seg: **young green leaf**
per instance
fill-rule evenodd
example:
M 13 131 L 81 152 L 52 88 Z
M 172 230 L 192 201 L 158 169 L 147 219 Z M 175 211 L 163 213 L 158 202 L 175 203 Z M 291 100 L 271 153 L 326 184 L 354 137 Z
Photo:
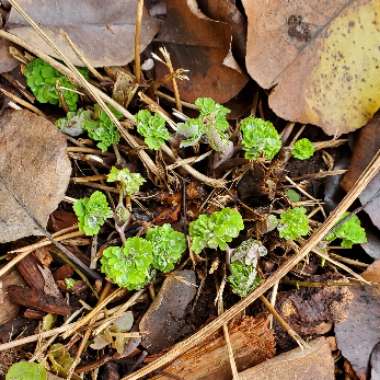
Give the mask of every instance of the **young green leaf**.
M 227 244 L 237 237 L 242 229 L 244 229 L 244 225 L 242 217 L 237 210 L 229 208 L 225 208 L 220 211 L 215 212 L 210 215 L 202 214 L 194 221 L 189 224 L 189 232 L 192 242 L 191 248 L 197 255 L 205 248 L 227 250 L 228 246 Z
M 159 150 L 162 144 L 166 141 L 170 139 L 170 134 L 168 130 L 165 125 L 165 121 L 160 115 L 156 114 L 152 115 L 148 110 L 141 110 L 136 114 L 137 128 L 138 133 L 144 137 L 144 141 L 149 148 L 153 150 Z
M 116 127 L 112 121 L 104 111 L 100 107 L 97 103 L 94 107 L 93 119 L 89 120 L 85 120 L 83 126 L 86 131 L 91 139 L 98 141 L 97 146 L 99 148 L 104 152 L 112 145 L 118 143 L 120 139 L 119 133 Z M 117 119 L 122 119 L 122 114 L 117 111 L 112 109 L 112 111 Z
M 293 189 L 289 189 L 286 191 L 286 195 L 288 199 L 292 202 L 299 202 L 301 198 L 300 194 L 296 191 Z
M 110 172 L 107 176 L 107 182 L 120 182 L 120 183 L 125 194 L 131 196 L 139 192 L 140 187 L 147 181 L 138 173 L 131 173 L 128 168 L 119 169 L 113 166 Z
M 181 232 L 174 230 L 169 223 L 161 226 L 149 228 L 146 234 L 146 239 L 152 243 L 153 249 L 153 267 L 158 270 L 164 273 L 172 271 L 181 258 L 187 247 L 185 235 Z
M 325 240 L 330 241 L 337 239 L 341 239 L 340 245 L 344 248 L 352 248 L 353 244 L 363 244 L 367 242 L 367 238 L 365 229 L 361 226 L 361 222 L 357 215 L 354 214 L 348 217 L 349 213 L 345 213 L 342 218 L 346 218 L 348 219 L 341 224 L 340 225 L 338 221 L 338 226 L 333 228 L 330 233 L 326 236 Z
M 289 240 L 296 240 L 299 238 L 308 234 L 310 229 L 308 216 L 306 214 L 307 210 L 303 207 L 296 207 L 282 212 L 280 216 L 280 220 L 277 228 L 279 232 L 280 237 Z
M 230 264 L 230 274 L 227 279 L 231 287 L 233 293 L 238 295 L 243 298 L 245 297 L 260 284 L 260 279 L 257 275 L 256 268 L 252 265 L 248 265 L 243 263 L 239 261 L 236 261 Z
M 315 149 L 313 144 L 310 140 L 306 138 L 302 138 L 294 143 L 294 144 L 291 151 L 293 157 L 300 160 L 306 160 L 312 157 L 314 153 Z
M 123 247 L 112 246 L 105 249 L 101 261 L 101 269 L 108 279 L 109 279 L 120 287 L 124 287 L 130 290 L 142 289 L 151 279 L 151 266 L 153 262 L 153 247 L 151 242 L 139 237 L 133 237 L 127 239 Z
M 213 150 L 221 152 L 227 148 L 229 143 L 229 132 L 228 134 L 229 124 L 225 116 L 231 111 L 229 109 L 215 102 L 213 99 L 204 97 L 205 98 L 198 98 L 195 102 L 199 109 L 200 115 L 196 118 L 188 119 L 183 123 L 179 123 L 177 132 L 186 138 L 180 143 L 182 147 L 192 146 L 200 142 L 202 139 L 209 143 L 209 144 Z
M 62 105 L 62 100 L 60 97 L 60 93 L 69 111 L 76 111 L 79 98 L 76 88 L 70 81 L 51 66 L 40 58 L 36 58 L 26 65 L 24 73 L 28 87 L 31 89 L 37 100 L 41 103 L 47 103 L 55 105 Z M 88 73 L 87 69 L 82 69 L 82 73 L 88 77 Z
M 281 139 L 276 129 L 270 121 L 266 121 L 260 118 L 250 116 L 242 120 L 241 119 L 242 142 L 242 146 L 245 153 L 245 158 L 249 160 L 256 160 L 262 157 L 268 161 L 272 160 L 281 149 Z
M 48 377 L 46 369 L 42 365 L 38 363 L 34 363 L 25 361 L 19 361 L 21 362 L 14 363 L 9 369 L 6 375 L 6 380 L 47 380 Z
M 87 235 L 92 236 L 98 234 L 102 225 L 103 225 L 106 219 L 112 217 L 112 211 L 108 205 L 107 198 L 103 193 L 99 191 L 95 191 L 89 198 L 87 197 L 76 200 L 73 206 L 74 211 L 78 219 L 79 223 L 79 229 Z
M 83 133 L 85 121 L 91 121 L 92 111 L 81 108 L 76 112 L 68 112 L 65 118 L 60 118 L 56 120 L 56 125 L 62 132 L 67 134 L 73 137 L 76 137 Z

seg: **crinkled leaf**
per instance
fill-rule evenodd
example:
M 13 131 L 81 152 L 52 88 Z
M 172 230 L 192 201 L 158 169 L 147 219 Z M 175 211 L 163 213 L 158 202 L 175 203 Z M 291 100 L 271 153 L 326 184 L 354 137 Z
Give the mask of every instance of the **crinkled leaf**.
M 310 140 L 306 138 L 302 138 L 294 143 L 294 144 L 291 151 L 293 157 L 300 160 L 306 160 L 312 157 L 314 153 L 315 149 L 313 144 Z
M 279 232 L 280 237 L 289 240 L 296 240 L 299 238 L 308 234 L 310 229 L 308 216 L 306 214 L 307 210 L 303 207 L 296 207 L 282 212 L 280 216 L 280 220 L 277 228 Z
M 139 192 L 140 187 L 147 181 L 138 173 L 131 173 L 128 168 L 119 169 L 113 166 L 110 172 L 107 176 L 107 182 L 120 182 L 125 193 L 130 196 L 134 194 Z

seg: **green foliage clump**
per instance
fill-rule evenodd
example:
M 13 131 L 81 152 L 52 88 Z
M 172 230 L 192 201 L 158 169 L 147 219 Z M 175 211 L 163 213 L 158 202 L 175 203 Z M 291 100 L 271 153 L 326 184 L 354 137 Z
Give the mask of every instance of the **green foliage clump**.
M 254 289 L 258 286 L 261 280 L 257 275 L 257 265 L 259 257 L 267 255 L 267 249 L 261 242 L 253 239 L 249 239 L 241 243 L 240 246 L 235 249 L 231 258 L 230 273 L 228 277 L 228 281 L 230 284 L 232 292 L 242 297 L 246 296 Z
M 332 241 L 336 239 L 341 239 L 340 247 L 347 248 L 352 248 L 353 244 L 363 244 L 367 242 L 367 238 L 365 229 L 361 226 L 361 222 L 357 215 L 353 215 L 349 216 L 349 213 L 345 213 L 342 218 L 343 219 L 347 218 L 347 220 L 342 222 L 341 225 L 338 221 L 338 225 L 332 229 L 330 233 L 324 238 L 328 241 Z
M 47 380 L 48 376 L 46 369 L 42 365 L 38 363 L 34 363 L 25 361 L 19 361 L 21 362 L 14 363 L 9 369 L 6 375 L 6 380 Z
M 24 73 L 28 87 L 31 89 L 37 100 L 41 103 L 48 103 L 54 105 L 58 105 L 62 106 L 62 102 L 64 102 L 69 111 L 76 111 L 79 98 L 79 94 L 75 92 L 76 88 L 69 80 L 50 65 L 39 58 L 36 58 L 26 65 Z M 88 77 L 88 71 L 82 69 L 82 74 Z
M 181 142 L 181 146 L 184 147 L 192 146 L 198 143 L 203 139 L 216 151 L 224 151 L 229 143 L 229 124 L 226 118 L 227 114 L 231 111 L 229 109 L 217 103 L 211 98 L 204 97 L 196 99 L 195 104 L 199 109 L 200 115 L 196 118 L 189 118 L 183 123 L 178 123 L 178 133 L 185 137 Z
M 210 215 L 202 214 L 194 221 L 189 224 L 189 232 L 192 242 L 191 248 L 197 255 L 205 248 L 227 250 L 228 246 L 227 244 L 239 235 L 240 231 L 244 229 L 244 225 L 242 217 L 237 210 L 229 208 L 225 208 L 216 212 L 215 212 Z
M 241 121 L 242 141 L 242 146 L 245 153 L 245 158 L 249 160 L 256 160 L 262 157 L 268 161 L 272 160 L 281 149 L 281 139 L 276 129 L 270 121 L 266 121 L 260 118 L 249 116 Z
M 144 137 L 144 141 L 149 148 L 153 150 L 159 150 L 161 146 L 166 141 L 170 139 L 170 134 L 168 130 L 165 125 L 165 121 L 160 115 L 156 114 L 152 114 L 147 110 L 141 110 L 136 114 L 137 128 L 138 133 Z
M 122 191 L 129 196 L 138 193 L 140 188 L 146 181 L 139 173 L 131 173 L 128 168 L 119 169 L 115 167 L 112 167 L 110 172 L 107 176 L 107 182 L 119 182 L 122 187 Z
M 73 137 L 76 137 L 83 133 L 85 121 L 91 120 L 92 111 L 81 108 L 76 112 L 72 112 L 70 111 L 67 113 L 65 118 L 60 118 L 56 120 L 56 126 L 63 132 Z
M 174 230 L 171 225 L 166 223 L 166 224 L 157 227 L 149 228 L 146 234 L 146 239 L 152 243 L 153 249 L 153 267 L 158 270 L 164 273 L 172 271 L 181 258 L 187 247 L 185 235 L 181 232 Z
M 306 214 L 307 210 L 303 207 L 296 207 L 282 212 L 280 216 L 280 220 L 277 228 L 279 232 L 280 237 L 289 240 L 296 240 L 299 238 L 308 234 L 310 229 L 309 224 L 309 220 Z
M 106 219 L 112 217 L 112 211 L 109 206 L 106 197 L 103 193 L 99 191 L 95 191 L 90 197 L 87 197 L 76 200 L 73 206 L 74 211 L 78 219 L 79 223 L 79 229 L 88 236 L 92 236 L 98 234 L 102 225 L 103 225 Z
M 119 133 L 116 127 L 112 121 L 109 117 L 101 108 L 98 104 L 95 103 L 93 115 L 92 113 L 93 119 L 85 119 L 83 126 L 90 138 L 98 142 L 96 146 L 104 152 L 112 145 L 118 143 L 120 139 Z M 122 119 L 122 114 L 115 110 L 111 110 L 117 119 Z
M 126 288 L 129 290 L 135 290 L 143 288 L 151 279 L 152 275 L 151 271 L 151 267 L 153 260 L 153 247 L 151 242 L 141 237 L 132 237 L 127 239 L 123 247 L 111 246 L 105 249 L 101 261 L 101 269 L 108 279 L 109 279 L 120 287 Z
M 306 160 L 312 157 L 314 153 L 315 149 L 313 144 L 310 140 L 306 138 L 302 138 L 294 143 L 294 144 L 291 151 L 293 157 L 300 160 Z

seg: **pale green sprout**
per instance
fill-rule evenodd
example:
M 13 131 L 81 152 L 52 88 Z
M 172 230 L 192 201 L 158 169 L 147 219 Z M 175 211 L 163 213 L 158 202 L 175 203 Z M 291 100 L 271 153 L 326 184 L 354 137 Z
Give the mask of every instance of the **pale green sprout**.
M 94 191 L 89 198 L 87 197 L 76 200 L 73 206 L 74 211 L 78 219 L 79 223 L 79 230 L 84 233 L 88 236 L 92 236 L 98 234 L 103 224 L 105 223 L 106 219 L 112 217 L 112 211 L 108 204 L 106 196 L 100 191 Z
M 191 248 L 194 253 L 198 254 L 205 248 L 217 249 L 218 248 L 224 251 L 228 249 L 228 243 L 230 242 L 239 235 L 240 231 L 244 229 L 244 223 L 241 215 L 237 210 L 230 208 L 225 208 L 216 212 L 215 212 L 210 215 L 202 214 L 194 221 L 189 224 L 189 233 L 192 241 Z
M 81 108 L 76 112 L 68 112 L 65 118 L 60 118 L 56 120 L 56 125 L 62 132 L 67 134 L 73 137 L 76 137 L 83 133 L 84 127 L 84 122 L 91 120 L 92 115 L 92 111 Z
M 48 380 L 48 375 L 46 370 L 41 364 L 24 361 L 19 361 L 21 362 L 14 363 L 9 369 L 6 375 L 5 380 Z
M 113 166 L 110 172 L 107 176 L 107 182 L 119 182 L 122 188 L 122 191 L 129 196 L 131 196 L 139 192 L 140 188 L 146 181 L 139 173 L 133 173 L 126 167 L 122 169 L 119 169 Z
M 306 138 L 302 138 L 294 143 L 294 144 L 291 151 L 293 157 L 300 160 L 306 160 L 312 157 L 314 154 L 315 149 L 313 144 L 310 140 Z
M 296 240 L 303 236 L 305 236 L 310 232 L 309 221 L 308 217 L 306 214 L 307 210 L 303 207 L 295 207 L 282 212 L 280 218 L 277 228 L 279 232 L 279 236 L 287 240 Z

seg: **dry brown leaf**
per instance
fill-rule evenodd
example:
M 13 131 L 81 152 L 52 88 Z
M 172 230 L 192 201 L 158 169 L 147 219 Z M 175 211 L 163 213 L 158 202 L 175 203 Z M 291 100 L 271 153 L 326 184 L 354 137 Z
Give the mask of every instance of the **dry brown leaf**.
M 276 86 L 269 99 L 270 105 L 277 115 L 285 119 L 318 125 L 329 135 L 338 135 L 352 131 L 365 125 L 380 106 L 380 51 L 378 47 L 380 38 L 380 0 L 335 0 L 286 1 L 278 0 L 242 0 L 248 19 L 248 31 L 246 64 L 248 72 L 263 88 L 270 88 Z
M 369 363 L 371 353 L 375 346 L 380 340 L 380 262 L 378 259 L 361 275 L 367 280 L 372 282 L 375 286 L 367 286 L 359 288 L 352 288 L 354 298 L 348 310 L 348 319 L 340 323 L 336 324 L 335 329 L 337 344 L 344 357 L 349 360 L 360 379 L 365 379 Z
M 25 283 L 17 272 L 18 271 L 13 271 L 3 276 L 0 280 L 0 326 L 10 321 L 18 315 L 19 306 L 11 302 L 9 295 L 8 297 L 7 287 L 11 285 L 22 285 Z
M 334 362 L 328 342 L 325 338 L 319 338 L 310 343 L 311 347 L 303 350 L 299 348 L 290 351 L 277 356 L 254 367 L 239 373 L 239 380 L 330 380 L 335 380 L 334 367 Z
M 69 182 L 71 171 L 71 165 L 66 153 L 66 143 L 65 138 L 51 122 L 26 110 L 6 111 L 0 118 L 0 243 L 16 240 L 22 237 L 32 235 L 40 235 L 43 233 L 36 223 L 36 221 L 45 228 L 49 216 L 57 207 L 64 195 Z
M 0 39 L 0 73 L 3 73 L 11 71 L 13 69 L 19 64 L 17 60 L 16 60 L 11 56 L 9 52 L 9 48 L 10 44 L 6 40 L 2 39 Z
M 61 30 L 66 31 L 75 44 L 94 67 L 111 66 L 122 66 L 134 60 L 134 38 L 135 28 L 136 0 L 119 1 L 115 0 L 108 0 L 105 4 L 104 0 L 58 0 L 54 1 L 46 0 L 17 0 L 25 10 L 44 30 L 73 64 L 83 67 L 83 63 L 78 57 L 68 43 Z M 15 9 L 12 8 L 7 26 L 10 32 L 24 39 L 33 46 L 54 57 L 60 58 L 32 28 Z M 142 51 L 149 44 L 158 30 L 158 22 L 145 13 L 143 20 L 141 36 L 141 47 Z
M 175 68 L 190 69 L 188 76 L 190 80 L 177 81 L 182 99 L 191 102 L 200 97 L 210 97 L 221 103 L 225 103 L 239 92 L 247 82 L 247 76 L 241 73 L 230 52 L 231 39 L 232 33 L 229 24 L 212 20 L 203 15 L 197 7 L 195 0 L 187 0 L 185 5 L 183 0 L 167 0 L 167 17 L 156 40 L 163 43 L 169 52 Z M 162 81 L 168 74 L 167 69 L 161 64 L 156 64 L 156 77 Z M 167 87 L 171 89 L 171 83 L 166 83 Z

